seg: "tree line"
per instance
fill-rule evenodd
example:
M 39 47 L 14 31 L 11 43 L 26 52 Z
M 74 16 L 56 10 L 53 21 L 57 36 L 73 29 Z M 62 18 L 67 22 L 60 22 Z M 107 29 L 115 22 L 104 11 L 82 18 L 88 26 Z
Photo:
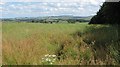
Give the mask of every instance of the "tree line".
M 8 21 L 19 22 L 23 22 L 36 23 L 52 23 L 50 24 L 55 23 L 60 23 L 64 22 L 69 23 L 74 23 L 79 22 L 77 23 L 85 22 L 89 22 L 91 20 L 78 19 L 2 19 L 2 21 L 6 21 L 10 22 Z

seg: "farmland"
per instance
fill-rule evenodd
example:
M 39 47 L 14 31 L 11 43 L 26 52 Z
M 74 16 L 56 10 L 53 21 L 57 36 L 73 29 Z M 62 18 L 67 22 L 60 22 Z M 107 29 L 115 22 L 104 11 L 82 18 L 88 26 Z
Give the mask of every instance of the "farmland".
M 73 24 L 69 23 L 47 24 L 41 23 L 2 23 L 2 64 L 6 65 L 10 64 L 8 65 L 33 65 L 50 64 L 42 61 L 45 56 L 45 55 L 49 54 L 52 55 L 56 55 L 56 59 L 54 63 L 51 64 L 60 65 L 58 64 L 65 65 L 77 65 L 75 64 L 82 65 L 95 65 L 102 64 L 100 65 L 111 64 L 119 64 L 120 60 L 118 52 L 119 52 L 119 49 L 118 48 L 120 43 L 118 40 L 117 42 L 118 36 L 117 28 L 116 26 L 106 25 L 89 25 L 86 23 L 77 23 Z

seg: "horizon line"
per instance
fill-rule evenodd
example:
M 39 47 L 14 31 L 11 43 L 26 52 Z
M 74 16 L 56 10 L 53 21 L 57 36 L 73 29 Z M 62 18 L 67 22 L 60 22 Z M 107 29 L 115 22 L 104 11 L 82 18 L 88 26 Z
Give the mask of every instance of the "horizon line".
M 49 16 L 35 16 L 37 17 L 33 16 L 29 16 L 19 17 L 0 17 L 0 19 L 4 19 L 15 18 L 31 18 L 44 17 L 50 17 L 55 16 L 53 17 L 58 16 L 71 16 L 75 17 L 75 15 L 51 15 Z M 95 16 L 93 15 L 90 15 L 86 16 L 76 16 L 79 17 L 84 17 Z

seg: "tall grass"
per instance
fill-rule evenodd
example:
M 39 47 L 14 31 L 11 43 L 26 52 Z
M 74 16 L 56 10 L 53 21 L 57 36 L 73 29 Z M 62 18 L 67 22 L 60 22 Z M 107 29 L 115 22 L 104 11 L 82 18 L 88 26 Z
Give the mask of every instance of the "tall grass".
M 120 47 L 119 44 L 114 50 L 112 45 L 115 45 L 117 39 L 116 38 L 116 28 L 108 25 L 95 25 L 97 26 L 91 25 L 87 25 L 87 23 L 73 24 L 49 24 L 31 23 L 3 23 L 2 29 L 3 39 L 2 37 L 3 50 L 2 48 L 3 54 L 3 63 L 1 64 L 19 65 L 22 64 L 29 65 L 27 64 L 34 65 L 32 64 L 37 65 L 42 64 L 42 58 L 47 54 L 56 55 L 57 57 L 55 64 L 74 65 L 79 64 L 77 65 L 103 64 L 116 64 L 120 61 L 119 60 L 115 60 L 119 58 L 119 53 L 117 47 Z M 110 48 L 110 49 L 107 48 L 111 47 Z M 103 59 L 104 57 L 104 61 Z
M 2 22 L 0 22 L 0 67 L 2 64 Z
M 72 42 L 73 39 L 72 38 L 69 34 L 71 34 L 78 30 L 82 30 L 87 25 L 85 24 L 42 24 L 26 23 L 3 23 L 3 27 L 2 31 L 3 37 L 2 39 L 3 43 L 3 64 L 41 64 L 41 58 L 46 54 L 55 54 L 58 49 L 60 49 L 61 44 L 63 44 L 70 40 Z

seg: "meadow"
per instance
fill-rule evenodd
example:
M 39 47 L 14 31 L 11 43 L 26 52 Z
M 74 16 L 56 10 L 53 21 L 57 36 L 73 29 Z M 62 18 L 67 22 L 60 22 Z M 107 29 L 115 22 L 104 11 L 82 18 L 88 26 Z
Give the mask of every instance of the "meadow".
M 2 64 L 2 23 L 0 21 L 0 67 Z
M 74 23 L 76 24 L 68 23 L 49 24 L 35 23 L 2 23 L 2 64 L 5 65 L 44 65 L 48 64 L 59 65 L 97 65 L 116 64 L 119 64 L 120 62 L 119 48 L 120 43 L 118 40 L 117 42 L 118 36 L 117 28 L 116 26 L 106 25 L 88 25 L 88 23 Z M 52 62 L 50 58 L 51 56 L 52 55 L 57 57 L 54 58 L 56 58 L 54 62 L 53 63 L 49 63 Z M 47 56 L 45 55 L 50 56 L 46 59 L 50 59 L 49 61 L 43 58 Z

